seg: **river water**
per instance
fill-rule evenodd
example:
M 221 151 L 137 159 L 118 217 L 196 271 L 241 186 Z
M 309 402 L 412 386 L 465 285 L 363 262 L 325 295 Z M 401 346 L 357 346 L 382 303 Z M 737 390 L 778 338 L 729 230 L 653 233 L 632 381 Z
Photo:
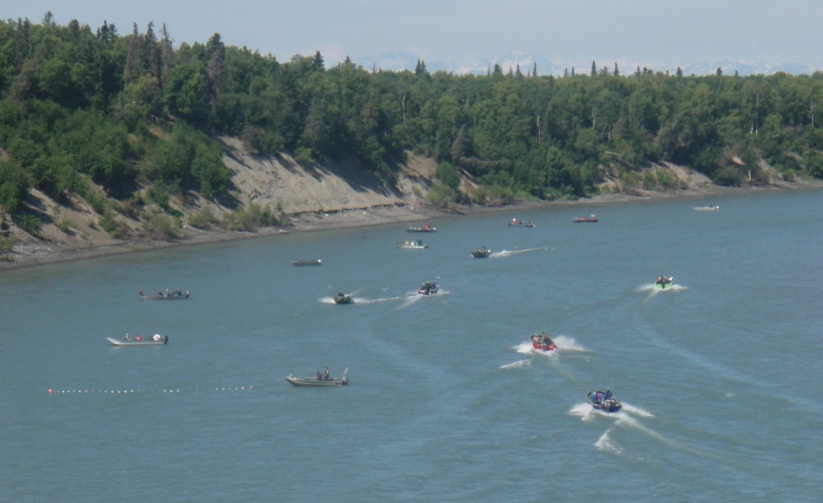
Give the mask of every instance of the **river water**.
M 823 282 L 823 192 L 760 193 L 701 200 L 562 207 L 433 221 L 437 233 L 408 235 L 403 224 L 299 234 L 165 250 L 4 272 L 0 277 L 0 378 L 2 382 L 0 502 L 440 501 L 564 501 L 572 499 L 631 501 L 813 501 L 823 491 L 823 403 L 815 395 L 823 377 Z M 348 370 L 349 386 L 326 389 L 293 387 L 282 378 L 290 374 L 308 376 L 328 366 L 334 377 Z M 133 348 L 111 347 L 105 339 L 126 334 L 168 334 L 168 346 Z M 585 393 L 608 386 L 624 404 L 622 412 L 606 415 L 590 409 Z M 529 334 L 550 331 L 560 348 L 552 354 L 530 352 Z M 138 301 L 137 291 L 190 290 L 190 300 Z M 395 242 L 418 237 L 431 245 L 427 250 L 398 250 Z M 438 296 L 418 296 L 415 289 L 427 279 L 441 284 Z M 659 275 L 675 276 L 675 287 L 659 293 L 651 285 Z M 355 304 L 340 307 L 331 300 L 338 291 L 353 293 Z M 321 257 L 321 267 L 293 267 L 293 259 Z M 495 252 L 488 259 L 472 259 L 469 252 L 483 244 Z M 508 228 L 511 217 L 532 219 L 536 228 Z M 572 224 L 573 217 L 597 212 L 599 223 Z M 720 212 L 698 212 L 691 207 L 719 203 Z

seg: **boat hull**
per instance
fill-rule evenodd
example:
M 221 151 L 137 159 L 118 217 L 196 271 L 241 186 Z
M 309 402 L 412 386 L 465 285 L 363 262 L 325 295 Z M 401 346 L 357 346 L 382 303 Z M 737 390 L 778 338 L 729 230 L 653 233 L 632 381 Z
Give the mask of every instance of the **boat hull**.
M 674 282 L 674 277 L 666 277 L 662 281 L 658 280 L 653 286 L 656 290 L 661 290 L 672 289 Z
M 121 339 L 107 338 L 107 339 L 112 345 L 119 346 L 155 346 L 166 345 L 168 341 L 168 336 L 161 336 L 161 338 L 157 340 L 153 339 L 154 338 L 149 339 L 139 340 L 134 339 L 128 340 Z
M 322 265 L 322 260 L 318 259 L 310 259 L 306 260 L 300 260 L 292 262 L 293 265 L 298 267 L 305 266 L 318 266 Z
M 491 250 L 483 249 L 478 249 L 480 250 L 475 250 L 471 253 L 474 258 L 486 258 L 490 256 L 492 252 Z
M 614 413 L 619 412 L 623 405 L 618 400 L 613 397 L 608 399 L 603 399 L 596 397 L 596 393 L 599 393 L 601 397 L 604 392 L 596 391 L 592 391 L 587 394 L 587 399 L 594 409 L 609 413 Z
M 418 290 L 418 294 L 427 296 L 436 294 L 439 290 L 439 286 L 435 283 L 424 283 Z
M 186 300 L 191 296 L 189 292 L 182 293 L 184 292 L 172 292 L 167 294 L 147 295 L 139 294 L 139 300 Z
M 530 338 L 532 345 L 533 349 L 543 352 L 549 352 L 554 351 L 557 347 L 556 343 L 545 333 L 539 334 L 533 334 Z
M 331 379 L 327 381 L 319 380 L 315 377 L 307 378 L 301 378 L 292 376 L 288 376 L 284 378 L 293 385 L 300 387 L 331 387 L 347 385 L 349 380 L 345 377 L 339 379 Z
M 346 295 L 342 296 L 338 296 L 334 298 L 335 305 L 336 304 L 351 304 L 352 300 L 351 296 Z

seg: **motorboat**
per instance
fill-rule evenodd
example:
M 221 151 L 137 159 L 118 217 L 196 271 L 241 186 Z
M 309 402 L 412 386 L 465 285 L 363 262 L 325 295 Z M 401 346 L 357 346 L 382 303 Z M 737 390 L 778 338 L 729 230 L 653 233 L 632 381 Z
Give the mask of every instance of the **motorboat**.
M 589 215 L 591 216 L 586 216 L 578 217 L 574 218 L 573 221 L 575 223 L 595 223 L 599 221 L 598 217 L 594 214 Z
M 591 391 L 587 395 L 588 400 L 595 409 L 608 413 L 618 412 L 622 408 L 622 404 L 617 399 L 613 397 L 608 387 L 605 392 L 598 390 Z
M 427 282 L 423 283 L 419 289 L 418 288 L 418 293 L 422 295 L 432 295 L 437 293 L 439 288 L 437 284 L 433 282 Z
M 674 282 L 674 278 L 670 276 L 659 276 L 657 280 L 654 285 L 654 289 L 664 290 L 668 288 L 672 288 Z
M 291 263 L 295 266 L 318 266 L 322 265 L 322 260 L 314 258 L 308 259 L 304 259 L 300 259 Z
M 138 296 L 140 300 L 182 300 L 190 298 L 190 292 L 188 291 L 183 292 L 182 290 L 171 290 L 167 289 L 164 291 L 162 290 L 158 291 L 156 295 L 145 295 L 142 289 L 138 291 Z
M 717 205 L 711 204 L 707 206 L 703 206 L 693 207 L 694 210 L 699 211 L 719 211 L 719 205 Z
M 341 378 L 332 378 L 327 375 L 329 374 L 324 375 L 319 372 L 316 373 L 314 377 L 296 377 L 292 375 L 285 377 L 286 380 L 295 386 L 326 387 L 342 386 L 348 384 L 348 379 L 346 375 L 348 367 Z
M 484 246 L 479 249 L 477 249 L 471 252 L 471 255 L 476 258 L 484 258 L 488 257 L 492 254 L 492 250 L 488 249 Z
M 123 339 L 107 338 L 107 339 L 112 345 L 119 346 L 151 346 L 166 345 L 168 341 L 168 336 L 164 336 L 157 334 L 150 338 L 144 338 L 141 336 L 132 337 L 127 333 Z
M 345 295 L 341 290 L 334 298 L 335 305 L 336 304 L 348 304 L 352 303 L 352 297 L 349 295 Z
M 532 343 L 532 347 L 536 350 L 545 352 L 554 351 L 557 347 L 556 343 L 551 339 L 548 333 L 544 332 L 540 333 L 534 334 L 530 337 Z
M 436 232 L 436 227 L 433 227 L 429 225 L 431 224 L 426 224 L 422 226 L 412 226 L 407 229 L 407 232 Z
M 508 226 L 513 227 L 523 227 L 532 228 L 536 226 L 529 220 L 525 221 L 517 219 L 518 218 L 513 218 L 509 223 L 508 221 Z
M 396 248 L 401 249 L 427 249 L 429 244 L 424 244 L 422 240 L 413 241 L 415 240 L 410 240 L 400 243 L 396 243 Z

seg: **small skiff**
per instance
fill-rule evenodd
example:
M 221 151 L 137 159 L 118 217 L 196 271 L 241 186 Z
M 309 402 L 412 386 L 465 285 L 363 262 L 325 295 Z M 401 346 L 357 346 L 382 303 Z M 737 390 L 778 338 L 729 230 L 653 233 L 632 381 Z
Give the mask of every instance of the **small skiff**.
M 139 336 L 134 339 L 127 335 L 127 338 L 122 339 L 106 338 L 112 345 L 119 346 L 153 346 L 166 345 L 168 341 L 168 336 L 162 336 L 158 334 L 150 338 L 143 338 Z

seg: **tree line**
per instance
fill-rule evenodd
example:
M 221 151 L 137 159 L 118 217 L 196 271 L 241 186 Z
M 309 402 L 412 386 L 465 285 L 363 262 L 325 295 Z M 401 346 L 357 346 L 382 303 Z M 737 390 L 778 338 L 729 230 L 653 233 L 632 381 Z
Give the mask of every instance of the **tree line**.
M 495 65 L 484 75 L 457 75 L 447 72 L 429 72 L 422 60 L 410 71 L 368 70 L 348 59 L 327 69 L 321 54 L 297 55 L 283 62 L 244 47 L 226 46 L 218 33 L 205 42 L 174 46 L 168 28 L 150 23 L 142 33 L 135 24 L 127 35 L 105 21 L 95 30 L 74 20 L 60 27 L 48 12 L 39 24 L 23 19 L 0 22 L 0 205 L 16 215 L 29 188 L 37 188 L 59 201 L 74 193 L 93 201 L 100 211 L 124 209 L 111 201 L 126 201 L 129 209 L 191 190 L 213 198 L 227 198 L 232 184 L 216 135 L 239 137 L 251 152 L 262 155 L 290 154 L 300 163 L 347 159 L 389 182 L 409 150 L 438 161 L 436 196 L 445 202 L 466 199 L 458 190 L 460 172 L 473 176 L 481 186 L 471 199 L 482 204 L 514 197 L 549 198 L 591 195 L 606 174 L 630 186 L 655 184 L 668 189 L 672 180 L 640 178 L 638 171 L 652 163 L 669 162 L 694 168 L 721 185 L 759 184 L 774 176 L 823 178 L 823 136 L 815 107 L 823 101 L 823 75 L 732 75 L 686 76 L 679 70 L 672 75 L 639 68 L 628 74 L 592 62 L 590 73 L 567 71 L 559 77 Z M 106 190 L 101 196 L 93 188 L 99 185 Z

